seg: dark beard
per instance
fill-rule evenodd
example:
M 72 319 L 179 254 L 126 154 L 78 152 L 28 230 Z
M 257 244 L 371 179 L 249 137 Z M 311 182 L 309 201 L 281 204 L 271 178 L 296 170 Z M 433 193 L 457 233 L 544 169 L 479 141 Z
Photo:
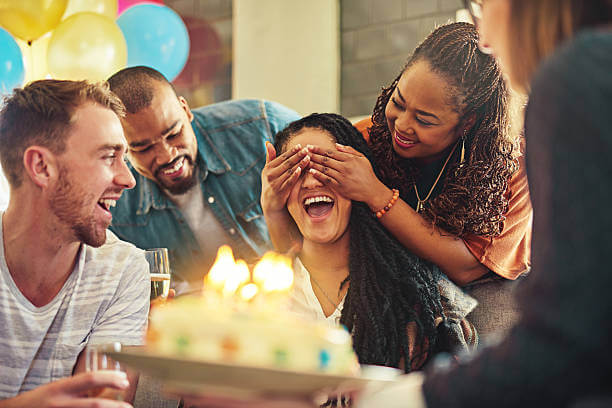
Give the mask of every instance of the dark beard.
M 161 187 L 172 195 L 183 195 L 193 187 L 194 187 L 197 182 L 197 169 L 193 164 L 193 160 L 188 156 L 184 156 L 185 160 L 192 165 L 192 175 L 188 178 L 181 181 L 177 183 L 173 183 L 170 185 L 166 184 L 163 180 L 158 177 L 158 175 L 162 170 L 163 168 L 158 169 L 155 174 L 155 178 L 157 182 Z M 175 162 L 181 158 L 179 157 L 169 164 L 167 167 Z
M 59 170 L 59 176 L 60 184 L 50 199 L 50 207 L 57 218 L 71 229 L 77 240 L 93 247 L 99 247 L 105 243 L 106 239 L 106 229 L 102 235 L 97 233 L 94 217 L 90 214 L 86 214 L 84 210 L 87 204 L 93 200 L 93 195 L 87 193 L 79 190 L 69 179 L 69 172 L 65 167 L 61 166 Z

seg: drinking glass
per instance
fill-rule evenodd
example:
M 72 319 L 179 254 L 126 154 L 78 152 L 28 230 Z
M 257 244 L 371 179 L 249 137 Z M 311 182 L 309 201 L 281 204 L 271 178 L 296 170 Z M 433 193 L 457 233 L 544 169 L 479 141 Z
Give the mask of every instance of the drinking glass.
M 112 359 L 105 354 L 107 352 L 121 352 L 121 343 L 117 342 L 112 343 L 95 345 L 86 345 L 85 354 L 86 359 L 85 364 L 85 368 L 87 372 L 105 370 L 125 372 L 125 369 L 119 362 Z M 124 400 L 124 390 L 107 389 L 102 387 L 93 390 L 89 392 L 89 397 L 104 397 L 122 401 Z
M 145 256 L 149 265 L 151 284 L 150 300 L 154 300 L 160 296 L 162 300 L 167 298 L 170 287 L 171 274 L 169 264 L 168 252 L 167 248 L 153 248 L 145 251 Z

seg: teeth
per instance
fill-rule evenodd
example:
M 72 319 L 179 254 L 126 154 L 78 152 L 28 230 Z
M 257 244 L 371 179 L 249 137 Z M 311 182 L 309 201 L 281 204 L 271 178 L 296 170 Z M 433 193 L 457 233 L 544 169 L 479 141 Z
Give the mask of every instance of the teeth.
M 319 202 L 324 202 L 333 203 L 334 201 L 330 197 L 326 196 L 319 196 L 315 197 L 310 197 L 304 200 L 304 206 L 306 206 Z
M 408 144 L 412 144 L 417 143 L 414 141 L 406 139 L 400 134 L 396 132 L 396 134 L 397 138 L 401 140 L 403 143 Z
M 116 200 L 110 199 L 103 199 L 98 202 L 101 204 L 107 209 L 111 208 L 116 206 Z
M 165 170 L 163 170 L 164 175 L 165 174 L 170 174 L 175 172 L 179 170 L 183 164 L 184 158 L 178 160 L 173 167 Z

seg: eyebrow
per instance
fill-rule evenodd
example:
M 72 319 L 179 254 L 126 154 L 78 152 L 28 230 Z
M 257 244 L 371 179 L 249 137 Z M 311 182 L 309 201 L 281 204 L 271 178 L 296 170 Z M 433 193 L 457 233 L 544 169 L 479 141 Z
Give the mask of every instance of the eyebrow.
M 120 151 L 124 151 L 122 152 L 127 153 L 127 147 L 122 144 L 106 144 L 101 146 L 96 150 L 99 152 L 109 151 L 110 150 L 119 152 Z
M 424 111 L 419 109 L 415 109 L 416 112 L 424 116 L 426 116 L 434 118 L 439 121 L 441 120 L 434 114 L 430 112 Z M 399 97 L 403 103 L 407 103 L 406 102 L 398 87 L 396 87 L 396 91 Z
M 129 147 L 133 149 L 133 148 L 137 148 L 150 145 L 152 143 L 151 139 L 143 139 L 145 140 L 133 142 L 129 144 Z M 160 133 L 162 137 L 166 135 L 176 128 L 176 127 L 180 122 L 180 120 L 177 120 L 173 123 L 167 128 Z

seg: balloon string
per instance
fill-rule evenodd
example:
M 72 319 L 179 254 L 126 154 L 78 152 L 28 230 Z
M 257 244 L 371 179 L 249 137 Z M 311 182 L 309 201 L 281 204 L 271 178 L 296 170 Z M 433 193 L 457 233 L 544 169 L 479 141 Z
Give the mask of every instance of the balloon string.
M 34 67 L 35 61 L 34 63 L 33 51 L 32 42 L 31 39 L 28 43 L 29 60 L 30 64 L 29 71 L 28 75 L 26 76 L 27 80 L 28 83 L 32 81 L 35 70 L 34 71 Z

